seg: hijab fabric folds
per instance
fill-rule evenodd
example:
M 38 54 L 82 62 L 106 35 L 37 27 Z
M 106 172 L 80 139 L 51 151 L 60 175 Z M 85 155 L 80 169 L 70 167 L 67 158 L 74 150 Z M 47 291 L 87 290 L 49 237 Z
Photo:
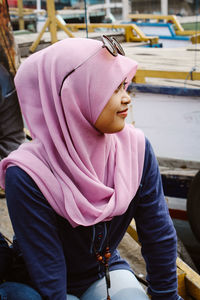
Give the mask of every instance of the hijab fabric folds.
M 80 225 L 89 226 L 112 218 L 125 212 L 137 191 L 142 176 L 145 146 L 143 133 L 131 125 L 126 125 L 121 132 L 113 134 L 102 134 L 95 129 L 94 124 L 101 112 L 116 89 L 126 77 L 129 83 L 137 70 L 137 63 L 130 59 L 120 55 L 114 57 L 102 46 L 102 42 L 90 39 L 73 38 L 61 41 L 30 56 L 20 67 L 15 78 L 16 87 L 23 115 L 33 138 L 33 141 L 22 145 L 1 162 L 0 171 L 1 186 L 5 186 L 5 174 L 6 168 L 12 165 L 17 165 L 30 175 L 55 211 L 70 222 L 73 227 Z M 64 77 L 82 63 L 84 63 L 66 78 L 59 97 L 60 87 Z

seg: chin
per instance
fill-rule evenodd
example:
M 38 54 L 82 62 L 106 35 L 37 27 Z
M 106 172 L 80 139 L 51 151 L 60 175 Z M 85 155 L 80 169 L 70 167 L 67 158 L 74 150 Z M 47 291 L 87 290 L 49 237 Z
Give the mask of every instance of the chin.
M 117 131 L 118 132 L 123 130 L 125 126 L 125 121 L 122 126 L 121 125 Z
M 125 124 L 122 126 L 118 126 L 120 127 L 115 128 L 112 130 L 106 133 L 110 133 L 111 134 L 119 132 L 123 130 L 125 126 Z

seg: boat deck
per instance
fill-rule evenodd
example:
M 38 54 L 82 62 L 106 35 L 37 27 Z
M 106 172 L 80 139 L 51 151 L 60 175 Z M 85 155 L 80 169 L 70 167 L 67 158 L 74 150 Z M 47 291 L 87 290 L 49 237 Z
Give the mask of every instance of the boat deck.
M 195 69 L 198 73 L 200 70 L 200 44 L 195 45 L 191 45 L 187 47 L 175 48 L 157 48 L 137 47 L 133 47 L 133 43 L 125 43 L 121 45 L 124 47 L 127 56 L 137 61 L 138 63 L 138 68 L 144 70 L 172 71 L 181 72 L 188 72 L 188 77 L 185 78 L 185 80 L 173 79 L 151 78 L 147 78 L 147 83 L 158 85 L 173 86 L 196 88 L 200 89 L 200 81 L 194 80 L 196 81 L 191 80 L 190 72 Z

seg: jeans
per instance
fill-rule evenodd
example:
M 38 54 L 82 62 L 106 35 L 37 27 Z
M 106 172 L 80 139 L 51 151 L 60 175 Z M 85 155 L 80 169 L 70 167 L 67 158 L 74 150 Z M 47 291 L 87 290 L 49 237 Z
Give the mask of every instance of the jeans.
M 112 300 L 133 300 L 133 298 L 139 300 L 149 300 L 149 299 L 142 287 L 134 275 L 134 274 L 127 270 L 116 270 L 110 272 L 111 283 L 111 287 L 109 290 L 110 295 Z M 0 285 L 0 300 L 42 300 L 41 296 L 33 289 L 26 285 L 19 283 L 10 282 L 6 282 Z M 79 299 L 73 295 L 67 295 L 67 300 L 105 300 L 107 296 L 106 291 L 106 287 L 105 278 L 102 278 L 93 283 Z
M 0 285 L 0 300 L 42 300 L 41 296 L 32 288 L 31 287 L 24 284 L 12 282 L 6 282 Z
M 132 299 L 141 300 L 149 300 L 149 298 L 140 284 L 134 275 L 134 274 L 127 270 L 115 270 L 110 272 L 111 284 L 111 288 L 109 289 L 109 293 L 112 300 L 134 300 Z M 92 284 L 81 297 L 80 299 L 72 295 L 67 295 L 67 300 L 106 300 L 107 295 L 106 292 L 106 287 L 105 278 L 102 278 Z

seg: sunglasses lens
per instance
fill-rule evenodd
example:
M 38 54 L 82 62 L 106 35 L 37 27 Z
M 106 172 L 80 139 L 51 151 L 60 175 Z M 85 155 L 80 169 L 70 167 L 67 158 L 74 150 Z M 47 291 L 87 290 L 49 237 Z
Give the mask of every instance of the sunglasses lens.
M 125 56 L 125 53 L 121 45 L 120 44 L 116 39 L 117 38 L 112 37 L 113 42 L 114 44 L 117 49 L 118 53 L 124 56 Z
M 104 34 L 102 37 L 102 42 L 103 40 L 104 47 L 106 47 L 109 52 L 114 56 L 117 56 L 118 54 L 117 48 L 113 45 L 113 41 L 106 36 Z

